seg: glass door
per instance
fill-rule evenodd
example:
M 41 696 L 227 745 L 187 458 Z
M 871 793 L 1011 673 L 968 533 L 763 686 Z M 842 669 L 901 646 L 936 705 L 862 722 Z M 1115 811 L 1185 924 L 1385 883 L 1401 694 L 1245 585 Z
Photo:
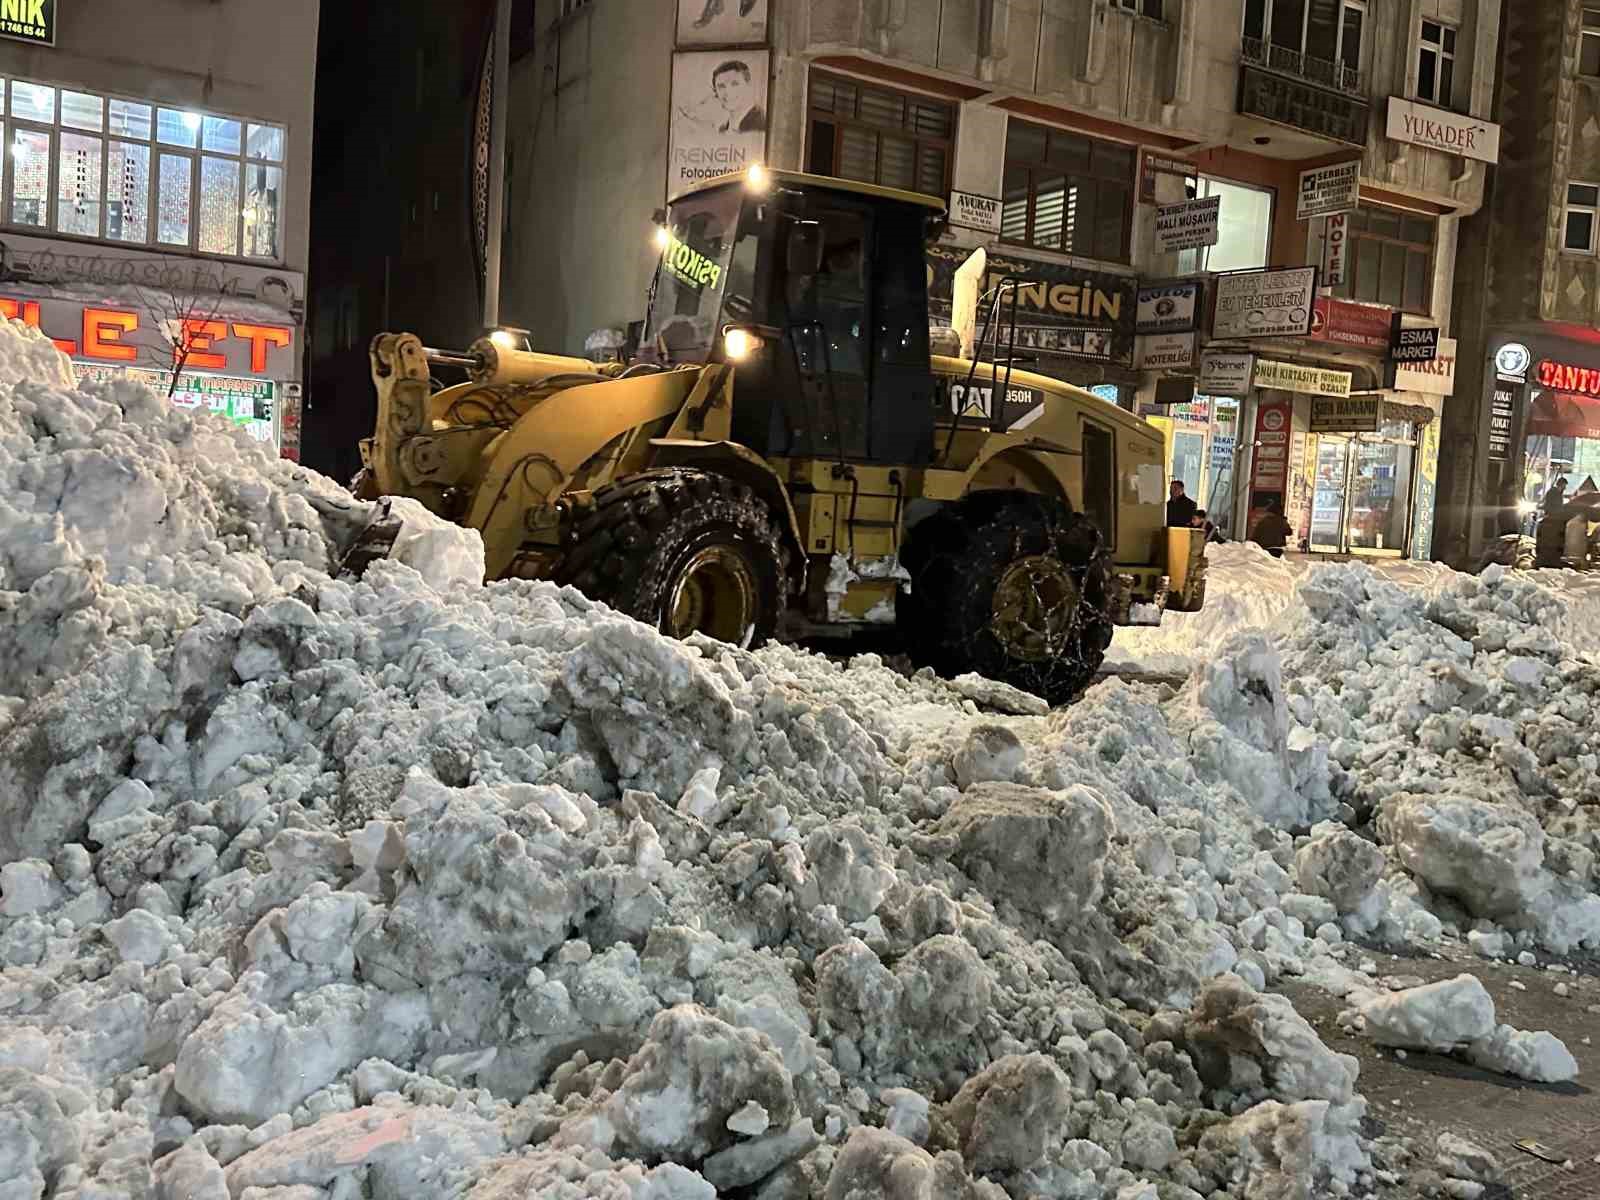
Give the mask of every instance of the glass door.
M 1322 434 L 1318 439 L 1309 545 L 1311 552 L 1342 553 L 1345 549 L 1346 500 L 1350 485 L 1349 472 L 1351 442 L 1348 438 Z
M 1414 447 L 1402 441 L 1363 438 L 1356 441 L 1351 477 L 1347 526 L 1350 551 L 1357 553 L 1399 555 L 1405 552 L 1411 521 Z
M 1310 541 L 1312 552 L 1402 557 L 1409 545 L 1415 483 L 1416 447 L 1414 429 L 1404 424 L 1387 426 L 1379 433 L 1344 436 L 1321 434 L 1318 441 Z

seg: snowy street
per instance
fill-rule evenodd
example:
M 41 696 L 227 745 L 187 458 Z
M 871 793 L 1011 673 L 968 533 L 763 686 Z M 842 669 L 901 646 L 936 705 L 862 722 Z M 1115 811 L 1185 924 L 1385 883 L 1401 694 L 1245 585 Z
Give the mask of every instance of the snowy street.
M 132 381 L 80 383 L 45 336 L 0 324 L 0 1200 L 395 1200 L 436 1197 L 626 1200 L 1304 1200 L 1328 1196 L 1569 1197 L 1597 1195 L 1600 974 L 1600 586 L 1571 573 L 1281 562 L 1248 545 L 1214 548 L 1206 608 L 1152 630 L 1118 630 L 1108 662 L 1119 669 L 1186 676 L 1177 687 L 1104 680 L 1064 710 L 980 678 L 903 677 L 869 654 L 842 665 L 796 649 L 674 641 L 548 582 L 482 584 L 482 543 L 410 503 L 395 554 L 352 583 L 329 573 L 373 508 L 209 414 L 181 411 Z M 1546 1163 L 1513 1145 L 1527 1136 L 1570 1163 Z

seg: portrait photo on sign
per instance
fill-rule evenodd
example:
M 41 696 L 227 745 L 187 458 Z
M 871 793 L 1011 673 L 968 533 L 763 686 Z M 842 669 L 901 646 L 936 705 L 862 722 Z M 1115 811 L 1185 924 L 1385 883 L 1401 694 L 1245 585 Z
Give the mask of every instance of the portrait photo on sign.
M 674 56 L 668 192 L 673 195 L 696 183 L 726 173 L 739 171 L 763 159 L 766 139 L 766 111 L 769 59 L 768 51 L 732 51 L 684 52 Z
M 767 33 L 769 0 L 678 0 L 677 40 L 680 45 L 743 45 L 764 43 Z

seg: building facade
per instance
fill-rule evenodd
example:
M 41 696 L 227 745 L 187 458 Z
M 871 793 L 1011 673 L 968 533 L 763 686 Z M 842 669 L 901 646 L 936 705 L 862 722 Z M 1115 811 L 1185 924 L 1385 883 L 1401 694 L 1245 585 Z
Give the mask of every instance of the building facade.
M 1442 557 L 1460 567 L 1473 564 L 1496 535 L 1531 526 L 1533 510 L 1558 479 L 1575 491 L 1588 478 L 1600 479 L 1600 113 L 1600 4 L 1552 0 L 1547 3 L 1506 5 L 1497 117 L 1503 126 L 1502 162 L 1493 174 L 1485 206 L 1463 226 L 1457 295 L 1461 336 L 1458 399 L 1447 420 L 1439 517 Z
M 313 68 L 318 0 L 281 0 L 268 20 L 247 0 L 195 4 L 179 0 L 56 0 L 54 4 L 10 6 L 0 16 L 0 77 L 3 81 L 3 173 L 0 177 L 0 314 L 42 328 L 72 359 L 80 377 L 136 377 L 169 394 L 176 405 L 221 411 L 290 458 L 298 457 L 305 286 L 308 252 Z
M 1281 502 L 1305 549 L 1320 553 L 1429 556 L 1441 414 L 1454 388 L 1454 344 L 1450 329 L 1458 225 L 1482 205 L 1486 165 L 1497 157 L 1491 112 L 1501 2 L 1496 0 L 1014 0 L 568 0 L 542 7 L 543 44 L 513 79 L 514 112 L 528 115 L 521 169 L 540 181 L 513 188 L 512 226 L 541 232 L 508 266 L 506 312 L 542 345 L 578 352 L 595 329 L 624 329 L 641 314 L 655 258 L 648 244 L 652 213 L 688 183 L 755 161 L 948 196 L 953 222 L 927 261 L 934 313 L 948 316 L 953 269 L 983 246 L 992 280 L 1018 278 L 1018 351 L 1033 368 L 1088 387 L 1151 418 L 1167 432 L 1171 470 L 1225 530 L 1242 537 L 1270 502 Z

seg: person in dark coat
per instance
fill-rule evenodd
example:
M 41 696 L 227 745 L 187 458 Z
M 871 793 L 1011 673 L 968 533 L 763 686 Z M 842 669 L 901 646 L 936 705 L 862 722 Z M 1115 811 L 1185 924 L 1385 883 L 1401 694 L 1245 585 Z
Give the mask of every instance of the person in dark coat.
M 1266 513 L 1261 517 L 1252 533 L 1251 538 L 1271 555 L 1276 558 L 1281 558 L 1293 530 L 1283 513 L 1281 502 L 1274 500 L 1267 505 Z
M 1186 528 L 1191 526 L 1197 509 L 1196 501 L 1186 495 L 1184 481 L 1175 479 L 1171 482 L 1166 521 L 1168 526 Z

